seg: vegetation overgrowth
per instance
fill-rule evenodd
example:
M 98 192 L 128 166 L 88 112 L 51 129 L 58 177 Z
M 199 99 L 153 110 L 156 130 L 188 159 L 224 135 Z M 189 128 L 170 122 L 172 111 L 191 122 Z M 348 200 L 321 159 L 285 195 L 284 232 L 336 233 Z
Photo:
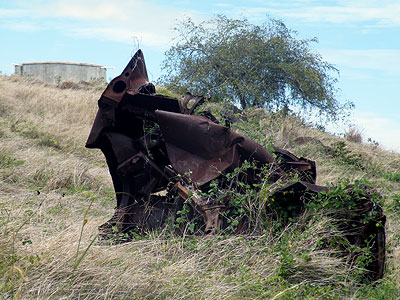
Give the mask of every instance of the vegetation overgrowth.
M 273 112 L 292 109 L 304 111 L 308 110 L 318 112 L 320 116 L 334 121 L 345 117 L 355 104 L 350 102 L 340 103 L 337 98 L 338 90 L 336 86 L 337 80 L 335 76 L 338 71 L 333 65 L 324 61 L 311 45 L 318 42 L 317 38 L 309 39 L 299 39 L 296 32 L 287 28 L 281 20 L 267 18 L 263 24 L 259 25 L 251 24 L 247 19 L 231 19 L 223 15 L 218 15 L 197 24 L 189 18 L 178 21 L 174 31 L 176 36 L 170 49 L 166 52 L 163 67 L 165 74 L 159 80 L 170 89 L 183 93 L 188 91 L 194 94 L 211 95 L 213 101 L 221 101 L 240 104 L 241 108 L 261 107 Z
M 274 226 L 250 236 L 218 235 L 205 237 L 189 235 L 176 236 L 166 229 L 135 236 L 133 241 L 123 243 L 105 242 L 97 239 L 97 226 L 103 223 L 113 214 L 114 198 L 112 184 L 104 158 L 100 151 L 84 149 L 84 145 L 97 109 L 97 101 L 104 87 L 86 87 L 82 89 L 62 89 L 32 80 L 11 76 L 0 76 L 0 233 L 0 296 L 5 299 L 247 299 L 400 299 L 400 221 L 400 154 L 385 151 L 375 143 L 361 143 L 358 138 L 332 136 L 308 124 L 294 115 L 271 114 L 262 109 L 247 109 L 245 121 L 231 124 L 233 128 L 268 148 L 274 145 L 316 161 L 319 185 L 334 185 L 368 181 L 384 196 L 381 203 L 387 216 L 387 266 L 384 278 L 373 284 L 363 284 L 358 275 L 363 266 L 351 264 L 338 254 L 334 247 L 321 247 L 321 241 L 334 241 L 337 234 L 330 213 L 320 207 L 311 207 L 300 217 L 285 227 Z M 214 103 L 206 103 L 205 106 L 219 116 L 223 108 Z M 333 205 L 344 205 L 333 198 L 326 198 L 324 204 L 328 209 Z M 256 213 L 259 206 L 248 207 Z M 351 136 L 357 136 L 353 129 Z

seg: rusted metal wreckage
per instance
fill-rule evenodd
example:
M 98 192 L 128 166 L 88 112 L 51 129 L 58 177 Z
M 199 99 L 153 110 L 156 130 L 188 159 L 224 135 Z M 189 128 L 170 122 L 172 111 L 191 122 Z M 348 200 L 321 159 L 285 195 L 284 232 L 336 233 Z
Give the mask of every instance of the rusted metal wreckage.
M 99 227 L 100 233 L 105 235 L 132 230 L 139 231 L 151 230 L 161 227 L 170 215 L 175 216 L 186 200 L 190 204 L 191 210 L 188 217 L 201 216 L 202 224 L 197 230 L 203 234 L 211 234 L 224 230 L 228 225 L 222 213 L 228 209 L 228 201 L 223 197 L 217 201 L 204 196 L 213 180 L 231 172 L 242 165 L 244 161 L 252 162 L 256 169 L 266 165 L 271 166 L 268 182 L 285 181 L 290 175 L 298 174 L 298 181 L 283 184 L 271 195 L 282 208 L 295 207 L 290 213 L 301 213 L 309 196 L 328 191 L 327 187 L 316 185 L 316 168 L 314 162 L 305 158 L 299 158 L 285 150 L 275 148 L 275 155 L 271 155 L 262 146 L 224 126 L 220 125 L 210 112 L 201 112 L 195 115 L 195 109 L 204 101 L 204 97 L 187 94 L 183 101 L 156 93 L 155 86 L 149 82 L 143 54 L 140 49 L 132 58 L 121 74 L 110 82 L 98 101 L 98 111 L 86 145 L 89 148 L 99 148 L 105 156 L 115 189 L 117 203 L 114 215 L 109 221 Z M 381 278 L 383 274 L 385 255 L 385 233 L 384 228 L 385 218 L 381 208 L 368 199 L 371 190 L 365 186 L 367 198 L 355 208 L 341 227 L 345 230 L 348 241 L 353 245 L 363 246 L 368 237 L 373 236 L 371 248 L 373 260 L 367 267 L 371 272 L 371 279 Z M 257 183 L 260 179 L 253 169 L 239 179 L 248 183 Z M 236 233 L 246 233 L 246 218 L 242 218 L 236 229 Z M 360 220 L 360 213 L 373 213 L 375 217 L 365 224 Z M 229 188 L 230 182 L 221 180 L 222 188 Z

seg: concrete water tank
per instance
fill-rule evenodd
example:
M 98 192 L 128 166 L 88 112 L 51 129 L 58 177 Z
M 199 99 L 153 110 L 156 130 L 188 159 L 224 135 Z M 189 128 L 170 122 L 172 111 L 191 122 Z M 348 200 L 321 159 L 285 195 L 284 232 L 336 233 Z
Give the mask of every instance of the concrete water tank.
M 93 80 L 106 80 L 106 68 L 100 65 L 95 64 L 66 62 L 53 62 L 37 62 L 23 63 L 15 65 L 15 74 L 37 78 L 47 83 L 56 84 L 67 81 L 74 82 L 84 81 L 89 82 Z

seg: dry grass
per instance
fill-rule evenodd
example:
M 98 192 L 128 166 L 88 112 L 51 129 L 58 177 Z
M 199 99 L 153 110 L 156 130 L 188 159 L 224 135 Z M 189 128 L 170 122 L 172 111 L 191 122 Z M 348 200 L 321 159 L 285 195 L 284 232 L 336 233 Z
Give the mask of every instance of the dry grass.
M 12 128 L 23 130 L 27 126 L 35 125 L 40 130 L 59 139 L 63 146 L 72 144 L 81 146 L 85 141 L 94 119 L 97 109 L 96 103 L 101 93 L 102 92 L 94 89 L 82 90 L 75 90 L 61 89 L 51 86 L 47 86 L 39 82 L 31 80 L 26 80 L 16 77 L 6 77 L 2 76 L 2 93 L 0 97 L 2 110 L 9 112 L 8 119 Z
M 21 78 L 1 76 L 0 81 L 0 181 L 0 260 L 0 298 L 35 299 L 288 299 L 329 299 L 335 295 L 339 298 L 357 298 L 359 287 L 349 275 L 348 265 L 329 251 L 318 248 L 318 241 L 332 235 L 329 219 L 322 217 L 309 223 L 300 220 L 298 224 L 287 228 L 279 236 L 267 231 L 263 236 L 245 237 L 238 236 L 184 237 L 171 236 L 166 232 L 157 232 L 125 244 L 114 244 L 96 239 L 98 225 L 111 216 L 114 204 L 111 181 L 103 157 L 99 151 L 85 149 L 84 145 L 97 110 L 97 101 L 102 91 L 95 90 L 64 90 Z M 340 175 L 352 178 L 374 178 L 364 171 L 342 165 L 322 154 L 318 141 L 327 147 L 342 140 L 301 124 L 293 118 L 266 119 L 261 112 L 253 112 L 262 116 L 255 129 L 266 137 L 273 136 L 278 145 L 317 161 L 319 174 L 319 183 L 335 182 Z M 400 158 L 398 154 L 386 152 L 373 145 L 348 142 L 348 149 L 383 169 L 394 171 L 400 169 Z M 387 276 L 392 282 L 399 283 L 400 239 L 397 211 L 388 212 L 388 243 L 390 251 Z M 313 137 L 309 142 L 299 145 L 293 141 L 298 137 Z M 391 182 L 393 193 L 400 193 L 399 182 Z
M 345 139 L 351 142 L 358 143 L 362 143 L 363 140 L 362 135 L 362 134 L 357 128 L 353 127 L 352 126 L 345 134 Z

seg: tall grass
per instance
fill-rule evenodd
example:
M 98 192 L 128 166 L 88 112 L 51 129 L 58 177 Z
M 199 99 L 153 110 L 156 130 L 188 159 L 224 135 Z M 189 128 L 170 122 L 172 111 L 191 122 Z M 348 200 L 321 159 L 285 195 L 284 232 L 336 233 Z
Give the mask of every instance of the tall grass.
M 112 185 L 102 154 L 96 150 L 85 151 L 84 145 L 96 112 L 100 90 L 63 90 L 34 81 L 15 77 L 0 76 L 0 83 L 0 225 L 0 298 L 7 299 L 366 299 L 397 299 L 400 295 L 397 288 L 400 277 L 400 239 L 399 210 L 396 198 L 400 193 L 400 183 L 393 179 L 400 166 L 400 155 L 387 152 L 374 145 L 346 141 L 346 149 L 358 155 L 367 169 L 357 169 L 346 163 L 346 156 L 331 158 L 321 145 L 329 147 L 343 139 L 323 133 L 293 117 L 272 116 L 260 110 L 248 111 L 248 121 L 234 126 L 238 130 L 267 146 L 272 143 L 317 161 L 319 183 L 324 184 L 337 181 L 339 177 L 364 178 L 374 181 L 385 196 L 388 219 L 388 266 L 385 278 L 373 287 L 360 285 L 351 275 L 354 268 L 332 250 L 320 249 L 319 242 L 337 233 L 332 231 L 329 217 L 302 218 L 296 223 L 284 228 L 277 234 L 272 229 L 256 236 L 176 236 L 165 230 L 151 232 L 128 243 L 120 244 L 96 240 L 97 226 L 112 216 L 114 204 Z M 368 172 L 375 166 L 394 176 L 385 176 Z M 297 137 L 310 137 L 306 143 L 295 142 Z M 58 143 L 56 148 L 51 142 L 40 143 L 47 137 Z

